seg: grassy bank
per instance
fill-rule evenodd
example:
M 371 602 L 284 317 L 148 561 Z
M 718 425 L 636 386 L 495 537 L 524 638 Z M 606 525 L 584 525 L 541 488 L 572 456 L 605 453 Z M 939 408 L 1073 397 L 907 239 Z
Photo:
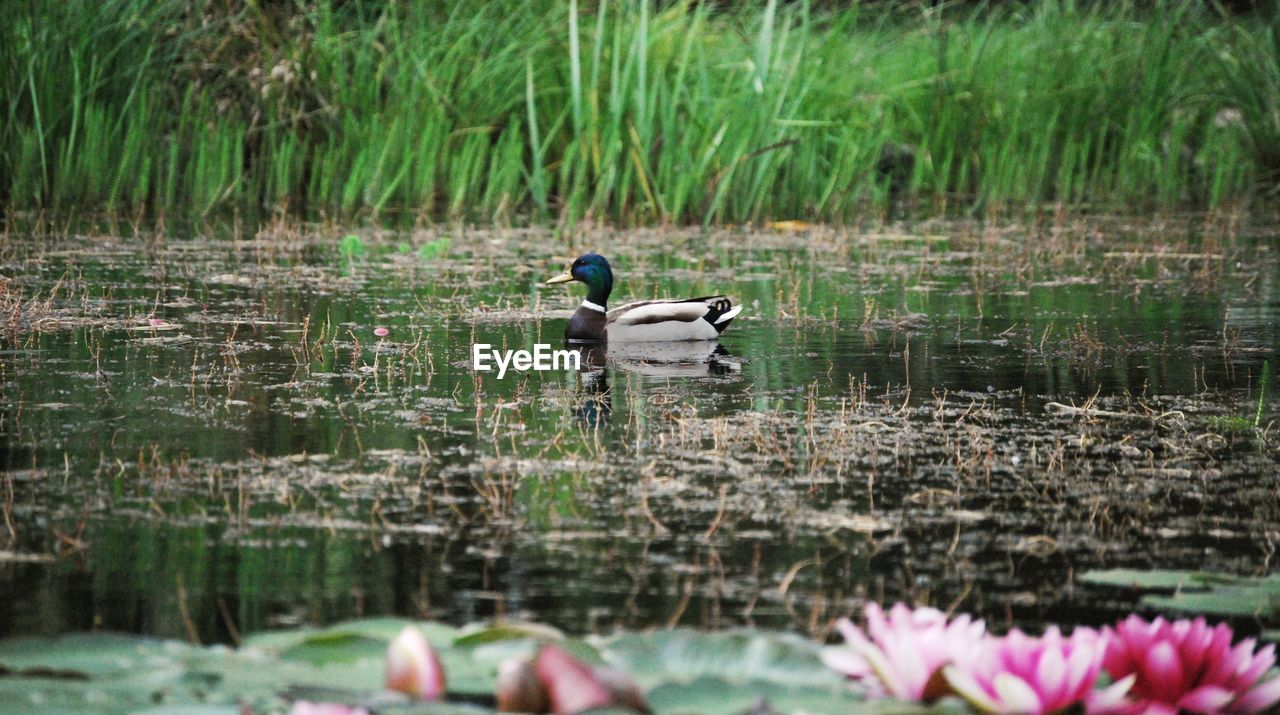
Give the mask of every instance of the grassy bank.
M 854 7 L 833 11 L 792 3 L 728 12 L 699 5 L 608 1 L 408 3 L 326 0 L 295 4 L 148 2 L 133 0 L 35 2 L 13 6 L 0 32 L 4 112 L 0 126 L 0 202 L 12 209 L 102 209 L 126 213 L 280 209 L 345 214 L 406 210 L 439 218 L 726 222 L 795 218 L 842 221 L 903 201 L 929 210 L 1008 207 L 1044 202 L 1147 208 L 1232 204 L 1276 195 L 1280 183 L 1280 22 L 1274 15 L 1223 17 L 1202 4 L 1170 4 L 1144 11 L 1057 2 L 994 10 Z

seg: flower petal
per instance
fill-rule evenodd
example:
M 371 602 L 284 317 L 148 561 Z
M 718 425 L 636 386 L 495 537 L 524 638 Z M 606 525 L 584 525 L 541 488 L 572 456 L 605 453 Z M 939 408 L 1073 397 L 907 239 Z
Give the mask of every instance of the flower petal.
M 1132 674 L 1115 682 L 1103 689 L 1090 692 L 1086 698 L 1086 713 L 1103 713 L 1122 712 L 1126 709 L 1122 708 L 1126 703 L 1126 696 L 1136 680 L 1136 674 Z
M 1077 636 L 1073 634 L 1072 643 L 1073 647 L 1067 657 L 1065 678 L 1068 692 L 1075 699 L 1082 697 L 1095 683 L 1100 672 L 1105 645 L 1096 634 L 1090 631 Z
M 1147 652 L 1143 663 L 1142 674 L 1147 686 L 1147 691 L 1154 694 L 1174 694 L 1182 691 L 1183 670 L 1175 648 L 1169 641 L 1161 641 L 1153 644 Z
M 914 699 L 915 695 L 910 693 L 906 684 L 884 651 L 874 644 L 867 642 L 860 643 L 850 642 L 857 654 L 864 658 L 875 675 L 884 688 L 889 694 L 906 699 Z
M 539 680 L 531 662 L 517 658 L 504 660 L 499 666 L 495 687 L 498 712 L 540 713 L 547 712 L 550 708 L 549 697 L 544 686 Z
M 1235 675 L 1236 679 L 1234 684 L 1238 690 L 1252 686 L 1259 678 L 1273 667 L 1275 663 L 1275 644 L 1268 644 L 1251 656 Z
M 946 680 L 953 690 L 973 706 L 984 712 L 991 713 L 1001 712 L 1001 705 L 986 692 L 973 674 L 956 666 L 952 665 L 944 668 L 942 672 Z
M 827 667 L 851 678 L 863 678 L 872 675 L 872 670 L 864 658 L 847 646 L 827 646 L 820 653 L 820 658 Z
M 547 645 L 540 649 L 533 664 L 538 678 L 546 688 L 553 712 L 559 715 L 568 715 L 609 705 L 612 701 L 609 692 L 591 669 L 557 646 Z
M 1234 702 L 1232 707 L 1233 711 L 1244 713 L 1256 713 L 1266 711 L 1280 701 L 1280 676 L 1277 676 L 1253 688 Z
M 1234 695 L 1230 690 L 1218 686 L 1206 685 L 1194 689 L 1182 696 L 1177 703 L 1180 709 L 1205 715 L 1216 715 L 1222 712 L 1225 707 L 1232 702 Z
M 1014 714 L 1031 715 L 1042 712 L 1046 709 L 1044 703 L 1034 688 L 1021 678 L 1008 672 L 996 673 L 993 683 L 1001 708 L 1000 712 Z
M 1047 648 L 1041 656 L 1035 672 L 1035 680 L 1045 705 L 1050 707 L 1064 706 L 1068 703 L 1058 701 L 1065 700 L 1074 683 L 1067 682 L 1067 662 L 1060 648 Z M 1073 655 L 1073 659 L 1082 651 L 1077 650 Z

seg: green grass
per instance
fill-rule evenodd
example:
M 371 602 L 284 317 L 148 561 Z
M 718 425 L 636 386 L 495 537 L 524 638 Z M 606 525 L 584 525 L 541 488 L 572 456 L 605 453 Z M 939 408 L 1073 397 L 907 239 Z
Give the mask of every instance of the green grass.
M 1046 203 L 1139 210 L 1247 204 L 1276 197 L 1280 186 L 1280 22 L 1276 14 L 1223 17 L 1203 3 L 1167 2 L 1145 11 L 1108 3 L 1057 2 L 923 10 L 914 4 L 824 9 L 770 0 L 750 9 L 718 10 L 705 3 L 519 1 L 396 4 L 363 0 L 207 5 L 195 11 L 185 2 L 37 0 L 13 6 L 0 32 L 4 116 L 0 120 L 0 203 L 10 208 L 136 212 L 293 211 L 345 215 L 399 211 L 450 219 L 713 223 L 800 219 L 846 222 L 901 200 L 918 209 L 997 211 Z M 905 148 L 914 162 L 893 161 L 885 147 Z

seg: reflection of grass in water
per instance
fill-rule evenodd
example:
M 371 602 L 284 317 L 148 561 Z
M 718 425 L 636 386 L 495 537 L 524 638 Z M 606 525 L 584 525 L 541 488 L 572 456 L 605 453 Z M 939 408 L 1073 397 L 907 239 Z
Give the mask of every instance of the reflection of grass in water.
M 849 221 L 901 198 L 939 208 L 1045 201 L 1141 206 L 1231 202 L 1256 184 L 1273 191 L 1280 168 L 1280 133 L 1272 112 L 1278 88 L 1276 22 L 1251 14 L 1225 21 L 1196 3 L 1168 2 L 1143 12 L 1122 3 L 977 10 L 950 7 L 913 15 L 863 7 L 818 11 L 802 3 L 768 3 L 762 8 L 722 10 L 705 3 L 675 3 L 656 13 L 649 3 L 462 2 L 449 11 L 433 3 L 318 2 L 260 9 L 124 0 L 112 3 L 24 5 L 0 30 L 11 71 L 0 82 L 11 108 L 0 128 L 0 200 L 16 206 L 149 207 L 207 212 L 223 206 L 381 211 L 401 207 L 420 214 L 504 221 L 523 216 L 648 221 L 733 222 L 796 217 Z

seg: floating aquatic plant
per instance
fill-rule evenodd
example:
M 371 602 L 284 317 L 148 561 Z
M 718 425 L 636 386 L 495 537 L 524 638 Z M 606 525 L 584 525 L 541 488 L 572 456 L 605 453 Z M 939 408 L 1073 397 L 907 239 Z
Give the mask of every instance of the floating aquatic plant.
M 983 712 L 1030 715 L 1062 712 L 1073 706 L 1088 704 L 1090 710 L 1104 709 L 1118 702 L 1131 684 L 1131 680 L 1123 680 L 1102 691 L 1095 692 L 1094 687 L 1099 677 L 1106 646 L 1106 638 L 1090 628 L 1076 628 L 1069 637 L 1064 637 L 1056 626 L 1050 626 L 1040 638 L 1031 637 L 1016 629 L 1001 637 L 988 637 L 982 645 L 977 658 L 952 664 L 943 669 L 946 679 L 953 689 L 972 705 Z
M 1132 615 L 1104 631 L 1107 636 L 1104 668 L 1114 678 L 1133 678 L 1134 682 L 1125 706 L 1114 711 L 1128 714 L 1173 715 L 1179 712 L 1206 713 L 1254 713 L 1266 711 L 1280 702 L 1280 674 L 1263 680 L 1276 664 L 1274 643 L 1257 650 L 1255 640 L 1247 639 L 1233 645 L 1233 632 L 1225 623 L 1210 627 L 1203 618 L 1168 621 L 1161 617 L 1148 621 L 1136 615 Z
M 950 691 L 940 676 L 941 669 L 948 664 L 969 659 L 976 655 L 985 635 L 984 623 L 964 615 L 950 620 L 940 611 L 930 608 L 912 609 L 901 603 L 894 605 L 887 615 L 877 604 L 871 603 L 865 609 L 866 631 L 845 618 L 836 625 L 846 642 L 843 646 L 825 649 L 822 659 L 829 667 L 865 683 L 871 694 L 910 700 L 933 701 Z
M 421 631 L 413 626 L 406 626 L 389 645 L 386 662 L 386 685 L 388 689 L 405 693 L 422 700 L 430 701 L 440 699 L 444 694 L 446 685 L 444 672 L 438 657 L 427 642 Z
M 866 631 L 845 620 L 837 624 L 847 643 L 825 650 L 823 660 L 832 668 L 864 684 L 869 695 L 929 703 L 947 694 L 958 694 L 979 711 L 993 713 L 1058 713 L 1080 708 L 1092 713 L 1121 713 L 1125 715 L 1174 715 L 1178 713 L 1259 713 L 1280 704 L 1280 675 L 1275 674 L 1275 645 L 1257 648 L 1255 639 L 1246 639 L 1233 645 L 1234 633 L 1225 623 L 1210 627 L 1203 618 L 1170 622 L 1158 617 L 1149 622 L 1135 615 L 1100 631 L 1078 627 L 1067 637 L 1053 624 L 1038 638 L 1015 629 L 1003 636 L 990 635 L 964 615 L 949 620 L 938 610 L 894 605 L 887 617 L 876 603 L 866 606 Z

